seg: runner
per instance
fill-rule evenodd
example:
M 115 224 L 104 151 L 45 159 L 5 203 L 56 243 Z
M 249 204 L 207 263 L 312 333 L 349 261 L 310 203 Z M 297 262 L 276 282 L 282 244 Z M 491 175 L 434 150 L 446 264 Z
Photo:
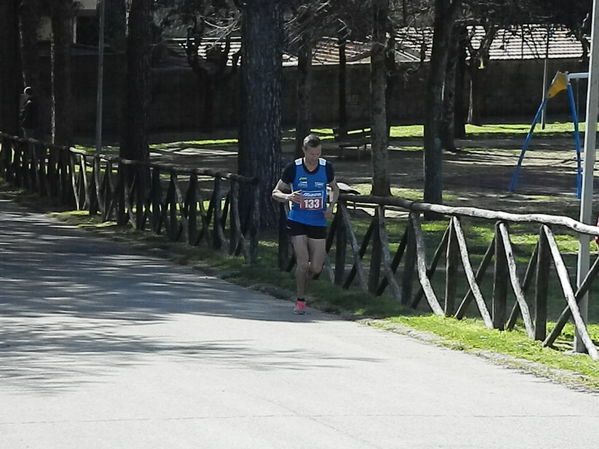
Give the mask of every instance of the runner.
M 273 199 L 280 202 L 292 201 L 292 206 L 288 216 L 287 229 L 290 235 L 296 258 L 296 270 L 297 300 L 293 311 L 298 314 L 305 314 L 305 293 L 308 280 L 318 275 L 322 270 L 326 253 L 325 245 L 327 228 L 327 219 L 332 219 L 333 209 L 339 195 L 339 189 L 336 182 L 332 164 L 321 157 L 322 149 L 319 137 L 311 133 L 304 139 L 303 148 L 304 157 L 297 159 L 286 167 L 272 194 Z M 331 201 L 327 203 L 328 194 L 327 185 L 331 187 L 333 193 Z

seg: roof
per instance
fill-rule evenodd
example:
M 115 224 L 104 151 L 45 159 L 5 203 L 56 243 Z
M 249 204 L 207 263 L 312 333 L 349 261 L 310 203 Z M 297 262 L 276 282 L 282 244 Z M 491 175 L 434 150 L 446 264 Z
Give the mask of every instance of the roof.
M 313 59 L 314 65 L 327 65 L 339 63 L 339 53 L 336 39 L 326 37 L 317 43 Z M 356 62 L 363 63 L 365 58 L 369 57 L 369 52 L 370 48 L 367 43 L 354 41 L 348 41 L 346 45 L 346 55 L 348 63 L 352 63 Z M 197 52 L 204 59 L 209 48 L 220 45 L 224 49 L 225 42 L 221 39 L 217 39 L 205 38 Z M 186 38 L 173 38 L 168 41 L 168 45 L 171 50 L 180 56 L 185 57 L 186 55 L 185 50 Z M 297 65 L 297 56 L 289 53 L 283 53 L 283 66 L 293 66 Z M 230 56 L 239 51 L 241 47 L 241 39 L 238 35 L 231 38 Z
M 502 60 L 535 59 L 545 58 L 546 53 L 549 59 L 559 59 L 580 58 L 583 52 L 582 45 L 564 28 L 550 28 L 549 33 L 549 40 L 547 40 L 547 28 L 540 25 L 527 25 L 523 36 L 521 28 L 503 29 L 499 30 L 490 48 L 490 59 Z M 410 62 L 429 61 L 432 47 L 432 28 L 421 28 L 407 27 L 399 30 L 396 35 L 396 61 L 401 62 Z M 317 43 L 313 58 L 313 65 L 335 65 L 339 63 L 339 51 L 337 39 L 329 37 L 325 37 Z M 349 64 L 370 62 L 370 44 L 366 42 L 354 41 L 346 41 L 346 57 Z M 185 38 L 173 38 L 168 41 L 169 48 L 178 55 L 185 57 Z M 224 40 L 205 38 L 198 52 L 201 57 L 206 57 L 206 51 L 211 47 L 217 45 L 224 47 Z M 470 31 L 474 30 L 473 44 L 476 49 L 485 35 L 483 26 L 469 27 Z M 283 53 L 283 66 L 297 66 L 297 56 L 287 53 Z M 233 36 L 231 40 L 231 55 L 240 50 L 242 39 L 238 36 Z
M 583 52 L 582 44 L 578 41 L 564 28 L 549 28 L 549 41 L 547 41 L 547 27 L 540 25 L 529 24 L 524 26 L 524 35 L 521 27 L 516 27 L 498 30 L 496 36 L 491 45 L 489 56 L 493 60 L 542 59 L 547 55 L 549 59 L 557 59 L 580 58 Z M 419 54 L 424 51 L 426 61 L 431 57 L 433 28 L 419 28 L 407 27 L 399 30 L 397 34 L 398 46 L 403 47 L 405 53 Z M 480 26 L 468 27 L 470 33 L 474 32 L 472 43 L 474 48 L 478 48 L 485 34 L 484 28 Z
M 509 59 L 540 59 L 546 56 L 551 59 L 581 58 L 583 50 L 581 43 L 569 34 L 569 30 L 561 28 L 549 30 L 549 37 L 547 28 L 530 25 L 523 36 L 521 28 L 515 29 L 503 29 L 499 31 L 491 46 L 490 53 L 490 58 L 502 60 Z M 473 41 L 476 46 L 480 43 L 483 33 L 482 27 L 476 27 L 478 28 Z

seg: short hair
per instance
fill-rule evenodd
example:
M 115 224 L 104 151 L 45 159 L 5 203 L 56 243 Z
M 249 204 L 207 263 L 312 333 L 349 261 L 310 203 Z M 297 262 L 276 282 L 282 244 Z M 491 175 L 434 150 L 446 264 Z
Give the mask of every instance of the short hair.
M 321 145 L 321 141 L 319 137 L 315 134 L 310 134 L 304 138 L 303 143 L 303 147 L 306 148 L 310 147 L 311 148 L 315 148 Z
M 28 86 L 24 89 L 23 93 L 27 95 L 31 95 L 33 94 L 33 90 L 32 87 Z

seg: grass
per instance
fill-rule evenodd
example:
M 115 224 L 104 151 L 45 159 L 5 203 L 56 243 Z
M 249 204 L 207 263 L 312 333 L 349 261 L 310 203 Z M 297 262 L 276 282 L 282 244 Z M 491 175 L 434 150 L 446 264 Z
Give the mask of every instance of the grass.
M 423 197 L 423 193 L 422 189 L 399 188 L 393 187 L 391 189 L 391 194 L 398 197 L 409 200 L 418 201 L 422 201 Z M 371 189 L 371 184 L 352 184 L 351 187 L 359 192 L 360 195 L 370 195 Z M 458 199 L 457 195 L 446 190 L 443 194 L 443 201 L 452 201 Z
M 466 133 L 467 137 L 478 137 L 500 135 L 518 135 L 527 134 L 530 129 L 530 123 L 508 124 L 500 123 L 481 125 L 466 125 Z M 390 126 L 390 138 L 422 138 L 424 135 L 424 125 L 420 124 L 414 124 L 412 125 L 402 125 Z M 538 124 L 535 129 L 535 134 L 552 135 L 557 135 L 561 134 L 568 135 L 574 132 L 574 126 L 573 122 L 555 122 L 551 123 L 547 123 L 544 130 Z M 321 134 L 329 135 L 332 139 L 333 131 L 331 128 L 320 128 L 312 130 Z M 581 133 L 585 128 L 584 123 L 580 123 L 579 126 Z
M 508 124 L 500 123 L 502 124 L 466 125 L 466 131 L 467 137 L 480 137 L 498 135 L 518 135 L 525 134 L 529 131 L 530 123 Z M 165 143 L 159 143 L 150 145 L 150 149 L 161 149 L 180 148 L 181 146 L 192 147 L 204 147 L 228 145 L 233 146 L 238 144 L 238 138 L 224 138 L 220 139 L 206 138 L 207 139 L 189 140 Z M 424 134 L 424 126 L 421 124 L 413 124 L 411 125 L 400 125 L 390 126 L 390 138 L 422 138 Z M 553 135 L 557 135 L 561 134 L 568 135 L 573 132 L 574 127 L 572 122 L 556 122 L 547 124 L 545 129 L 541 129 L 540 125 L 536 125 L 535 134 Z M 313 128 L 312 131 L 321 135 L 322 140 L 330 140 L 334 138 L 333 132 L 333 128 Z M 282 142 L 290 142 L 294 141 L 294 129 L 290 129 L 286 131 L 286 136 L 282 138 Z M 418 146 L 401 147 L 404 150 L 410 150 L 417 151 L 422 149 Z M 88 147 L 77 145 L 76 148 L 88 151 L 95 151 L 94 147 Z M 580 123 L 580 131 L 584 132 L 584 123 Z M 113 151 L 113 147 L 108 148 Z
M 149 149 L 166 149 L 179 148 L 183 146 L 192 148 L 195 147 L 218 146 L 227 145 L 238 145 L 238 139 L 227 138 L 225 139 L 211 139 L 195 140 L 181 141 L 170 143 L 151 144 Z
M 521 329 L 510 332 L 502 332 L 485 328 L 479 320 L 467 319 L 461 321 L 434 316 L 398 316 L 386 319 L 382 326 L 386 324 L 398 324 L 422 331 L 432 333 L 440 337 L 439 343 L 452 348 L 469 352 L 490 351 L 535 363 L 557 370 L 566 371 L 566 373 L 553 373 L 552 377 L 557 377 L 567 381 L 570 377 L 567 372 L 580 374 L 586 378 L 577 379 L 586 386 L 595 389 L 599 388 L 599 363 L 582 354 L 565 354 L 550 348 L 543 348 L 540 343 L 530 340 Z M 522 366 L 547 375 L 546 370 L 513 360 L 510 362 L 516 366 Z M 591 331 L 595 340 L 599 339 L 599 326 L 591 326 Z

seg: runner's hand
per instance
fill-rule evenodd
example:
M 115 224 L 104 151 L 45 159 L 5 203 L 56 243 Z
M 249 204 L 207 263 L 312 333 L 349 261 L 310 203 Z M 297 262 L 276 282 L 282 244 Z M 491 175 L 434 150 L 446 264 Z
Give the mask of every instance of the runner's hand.
M 327 220 L 329 220 L 333 219 L 333 209 L 329 207 L 330 208 L 327 208 L 324 215 Z
M 296 204 L 300 204 L 302 199 L 301 191 L 300 190 L 292 192 L 288 196 L 288 200 Z

